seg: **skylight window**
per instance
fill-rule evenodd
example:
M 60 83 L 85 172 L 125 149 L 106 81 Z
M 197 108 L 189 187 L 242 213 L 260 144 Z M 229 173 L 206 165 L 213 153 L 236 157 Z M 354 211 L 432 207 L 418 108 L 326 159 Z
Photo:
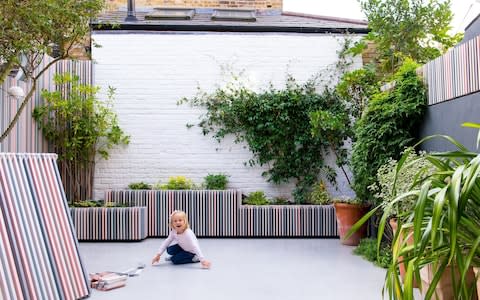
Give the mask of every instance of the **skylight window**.
M 253 10 L 240 10 L 220 9 L 215 9 L 212 15 L 211 19 L 215 21 L 240 21 L 255 22 L 256 20 L 255 11 Z
M 150 20 L 166 19 L 169 20 L 191 20 L 195 14 L 195 9 L 189 8 L 154 8 L 154 11 L 148 13 L 145 17 L 145 19 Z

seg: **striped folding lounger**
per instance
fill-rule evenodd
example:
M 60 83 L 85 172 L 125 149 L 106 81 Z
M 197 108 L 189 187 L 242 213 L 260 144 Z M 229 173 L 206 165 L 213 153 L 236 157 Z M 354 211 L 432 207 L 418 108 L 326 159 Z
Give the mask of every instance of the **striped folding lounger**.
M 79 255 L 77 242 L 74 232 L 64 191 L 61 182 L 56 163 L 57 156 L 53 154 L 36 154 L 0 153 L 0 299 L 67 299 L 78 299 L 87 297 L 90 293 L 88 285 L 88 278 Z

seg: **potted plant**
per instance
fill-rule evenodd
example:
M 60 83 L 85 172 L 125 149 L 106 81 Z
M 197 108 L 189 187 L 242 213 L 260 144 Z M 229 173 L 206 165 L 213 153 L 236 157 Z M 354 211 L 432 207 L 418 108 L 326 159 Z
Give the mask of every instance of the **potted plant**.
M 387 220 L 398 203 L 410 197 L 415 197 L 415 208 L 402 215 L 403 224 L 395 231 L 392 245 L 393 257 L 392 262 L 388 269 L 385 283 L 390 299 L 413 299 L 413 279 L 421 283 L 420 288 L 428 300 L 435 296 L 439 299 L 474 299 L 475 281 L 472 267 L 480 267 L 480 195 L 480 154 L 470 151 L 450 137 L 445 137 L 456 146 L 458 150 L 441 153 L 431 153 L 424 156 L 433 166 L 433 172 L 427 177 L 417 176 L 419 182 L 409 190 L 399 195 L 386 205 L 379 205 L 371 211 L 354 226 L 349 234 L 360 227 L 377 209 L 384 208 L 379 227 L 377 245 L 380 245 Z M 403 285 L 399 274 L 399 269 L 402 262 L 407 266 Z M 400 234 L 413 236 L 412 246 L 400 239 Z M 399 161 L 397 171 L 403 167 L 409 153 L 405 153 Z M 433 138 L 428 137 L 420 142 Z
M 399 195 L 408 191 L 413 187 L 422 179 L 430 175 L 433 171 L 433 166 L 425 157 L 426 153 L 424 152 L 417 154 L 413 148 L 409 147 L 403 152 L 404 156 L 402 162 L 393 159 L 389 159 L 386 164 L 382 165 L 377 172 L 377 182 L 368 187 L 372 191 L 377 203 L 384 208 L 392 202 Z M 397 228 L 408 221 L 408 217 L 415 208 L 416 200 L 416 196 L 410 196 L 404 198 L 393 205 L 387 216 L 393 233 L 397 232 Z M 413 245 L 413 237 L 410 231 L 407 237 L 400 233 L 399 239 L 401 242 L 406 241 L 407 245 Z M 401 262 L 399 268 L 402 280 L 405 275 L 405 265 Z M 385 234 L 389 243 L 391 243 L 393 238 L 392 234 Z M 402 168 L 397 171 L 400 163 L 403 163 Z M 399 259 L 404 260 L 400 255 Z M 417 282 L 414 282 L 415 287 Z
M 352 246 L 357 246 L 360 242 L 361 239 L 366 237 L 367 233 L 367 228 L 366 223 L 362 224 L 355 232 L 347 236 L 347 233 L 351 230 L 352 226 L 358 222 L 368 211 L 369 205 L 364 203 L 357 198 L 353 199 L 333 199 L 338 228 L 340 239 L 342 244 Z

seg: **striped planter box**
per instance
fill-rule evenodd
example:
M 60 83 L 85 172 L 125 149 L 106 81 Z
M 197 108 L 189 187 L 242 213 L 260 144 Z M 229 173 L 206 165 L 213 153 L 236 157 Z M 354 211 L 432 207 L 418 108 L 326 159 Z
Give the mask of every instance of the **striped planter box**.
M 148 236 L 160 237 L 168 235 L 169 229 L 168 218 L 172 211 L 177 209 L 183 210 L 187 213 L 191 227 L 197 236 L 211 237 L 338 237 L 335 211 L 332 205 L 286 205 L 258 206 L 242 205 L 240 193 L 234 190 L 218 191 L 199 190 L 183 191 L 137 190 L 119 190 L 117 191 L 107 191 L 105 195 L 105 201 L 131 205 L 146 206 L 148 210 Z
M 91 207 L 89 208 L 71 208 L 72 219 L 75 227 L 78 240 L 90 241 L 101 240 L 122 240 L 137 241 L 147 238 L 147 207 Z
M 78 246 L 56 163 L 57 156 L 53 154 L 26 154 L 0 153 L 0 299 L 80 299 L 89 295 L 88 280 L 78 250 Z
M 190 226 L 197 236 L 236 236 L 236 217 L 238 193 L 233 190 L 218 191 L 202 190 L 171 191 L 151 190 L 121 190 L 119 191 L 107 191 L 105 195 L 106 202 L 113 202 L 127 205 L 128 206 L 146 206 L 148 209 L 148 236 L 156 237 L 163 236 L 167 236 L 170 230 L 168 222 L 168 218 L 172 211 L 177 210 L 182 210 L 186 212 L 189 218 Z
M 239 209 L 238 223 L 238 235 L 248 237 L 250 236 L 257 237 L 338 237 L 335 210 L 333 205 L 271 205 L 265 206 L 241 205 Z

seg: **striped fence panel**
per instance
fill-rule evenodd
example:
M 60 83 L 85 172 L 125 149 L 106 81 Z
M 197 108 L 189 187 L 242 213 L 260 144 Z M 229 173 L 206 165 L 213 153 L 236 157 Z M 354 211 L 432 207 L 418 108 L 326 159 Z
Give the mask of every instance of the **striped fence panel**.
M 184 210 L 187 214 L 193 231 L 199 236 L 227 237 L 338 237 L 335 211 L 333 206 L 295 205 L 250 206 L 241 204 L 241 198 L 238 192 L 233 190 L 221 191 L 207 191 L 203 190 L 183 191 L 135 190 L 119 190 L 117 191 L 106 191 L 105 196 L 105 201 L 131 205 L 146 206 L 148 210 L 148 235 L 157 237 L 162 236 L 167 236 L 169 231 L 168 218 L 171 212 L 176 209 Z
M 0 252 L 0 262 L 2 262 L 2 281 L 0 285 L 2 289 L 2 299 L 80 299 L 89 295 L 88 281 L 78 251 L 78 247 L 64 192 L 61 183 L 56 163 L 57 156 L 53 154 L 24 154 L 0 153 L 0 198 L 1 228 L 0 249 L 6 249 Z
M 71 208 L 72 219 L 76 229 L 77 238 L 80 240 L 144 240 L 147 236 L 147 207 L 90 207 L 88 208 Z
M 174 191 L 148 190 L 122 190 L 118 191 L 107 191 L 105 195 L 106 202 L 113 202 L 123 204 L 130 206 L 146 206 L 148 210 L 148 236 L 167 236 L 170 230 L 168 223 L 168 218 L 172 211 L 177 210 L 184 210 L 189 217 L 190 226 L 197 236 L 236 236 L 236 217 L 238 193 L 233 190 L 218 191 L 200 190 Z
M 480 90 L 480 36 L 476 37 L 452 49 L 445 54 L 429 62 L 422 67 L 422 71 L 424 80 L 428 87 L 428 104 L 431 105 L 439 103 L 476 92 Z
M 92 73 L 92 61 L 60 60 L 53 65 L 38 79 L 36 91 L 25 108 L 16 124 L 11 132 L 0 145 L 0 152 L 36 152 L 34 153 L 48 152 L 48 145 L 38 128 L 32 117 L 33 110 L 36 106 L 44 104 L 41 95 L 41 91 L 45 89 L 51 91 L 55 90 L 55 86 L 53 78 L 56 73 L 64 73 L 68 72 L 78 75 L 82 83 L 89 84 L 93 84 Z M 7 94 L 8 89 L 13 86 L 20 86 L 27 94 L 32 85 L 30 82 L 25 82 L 8 76 L 0 87 L 0 132 L 4 132 L 13 118 L 24 99 L 14 99 Z M 37 72 L 47 66 L 53 59 L 47 56 L 37 69 Z

